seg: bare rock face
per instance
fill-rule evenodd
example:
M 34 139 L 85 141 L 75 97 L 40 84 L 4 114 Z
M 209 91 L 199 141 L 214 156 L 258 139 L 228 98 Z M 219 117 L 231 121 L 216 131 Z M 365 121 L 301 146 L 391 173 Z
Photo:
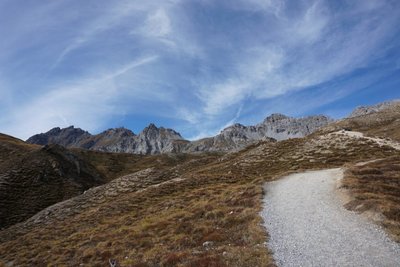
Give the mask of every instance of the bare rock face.
M 259 141 L 279 141 L 291 138 L 300 138 L 310 134 L 322 127 L 333 121 L 333 120 L 325 116 L 313 116 L 302 118 L 294 118 L 286 116 L 282 114 L 272 114 L 261 123 L 254 126 L 245 126 L 241 124 L 235 124 L 226 128 L 219 134 L 214 137 L 194 141 L 187 145 L 184 149 L 185 152 L 207 151 L 228 151 L 239 150 L 252 143 Z
M 348 118 L 350 118 L 362 116 L 378 112 L 396 105 L 400 105 L 400 101 L 399 99 L 391 101 L 385 102 L 383 102 L 375 105 L 367 106 L 362 106 L 358 107 L 354 110 L 352 112 L 349 116 Z
M 105 131 L 97 135 L 92 136 L 86 140 L 83 141 L 83 145 L 81 142 L 81 147 L 105 152 L 121 152 L 134 153 L 135 146 L 134 139 L 136 136 L 131 130 L 124 128 L 113 128 Z
M 136 153 L 141 154 L 156 154 L 160 153 L 173 152 L 174 148 L 174 141 L 179 140 L 183 140 L 180 134 L 175 131 L 171 129 L 167 129 L 162 127 L 158 128 L 153 124 L 151 124 L 143 130 L 136 138 L 137 147 L 136 149 Z
M 158 128 L 153 124 L 151 124 L 136 136 L 131 130 L 124 128 L 119 128 L 109 129 L 97 135 L 92 135 L 89 133 L 78 128 L 71 126 L 65 129 L 55 128 L 46 133 L 35 135 L 27 140 L 27 143 L 44 145 L 49 144 L 57 144 L 68 147 L 82 148 L 106 152 L 119 152 L 139 154 L 156 154 L 176 151 L 174 141 L 183 140 L 180 134 L 171 129 L 167 129 L 162 127 Z
M 301 118 L 296 118 L 288 117 L 282 114 L 273 114 L 268 117 L 260 124 L 255 125 L 259 132 L 268 137 L 273 138 L 279 141 L 291 138 L 300 138 L 310 134 L 314 132 L 318 129 L 324 126 L 333 121 L 333 120 L 327 117 L 322 115 L 316 116 L 312 116 Z
M 122 128 L 109 129 L 97 135 L 92 135 L 87 132 L 73 126 L 63 129 L 55 128 L 46 133 L 33 136 L 26 141 L 29 143 L 38 144 L 42 145 L 49 144 L 59 144 L 68 147 L 75 147 L 108 152 L 121 152 L 139 154 L 186 153 L 213 151 L 233 151 L 241 149 L 250 144 L 259 141 L 268 141 L 283 140 L 291 138 L 303 137 L 311 133 L 332 121 L 332 120 L 324 116 L 312 116 L 304 118 L 293 118 L 280 114 L 272 114 L 261 123 L 254 126 L 245 126 L 237 123 L 222 130 L 220 134 L 212 137 L 190 142 L 183 139 L 179 133 L 171 129 L 156 126 L 152 123 L 137 135 L 128 129 Z
M 79 146 L 79 143 L 84 139 L 90 136 L 89 133 L 79 128 L 75 128 L 74 126 L 71 126 L 63 129 L 61 129 L 58 127 L 52 129 L 46 133 L 38 134 L 31 137 L 27 140 L 28 143 L 35 144 L 43 145 L 52 144 L 58 144 L 66 147 L 69 146 L 75 146 L 73 145 Z

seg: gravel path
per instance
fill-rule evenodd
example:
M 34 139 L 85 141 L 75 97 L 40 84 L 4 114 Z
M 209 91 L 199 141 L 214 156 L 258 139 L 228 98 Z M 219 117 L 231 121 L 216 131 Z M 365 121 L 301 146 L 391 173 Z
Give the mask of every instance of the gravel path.
M 400 266 L 400 245 L 390 240 L 382 229 L 370 222 L 365 218 L 343 208 L 342 204 L 335 191 L 338 180 L 343 177 L 343 172 L 340 168 L 327 170 L 308 172 L 290 175 L 277 181 L 271 182 L 265 185 L 266 194 L 264 200 L 264 208 L 261 214 L 265 222 L 265 226 L 270 234 L 268 245 L 274 254 L 274 258 L 278 266 Z

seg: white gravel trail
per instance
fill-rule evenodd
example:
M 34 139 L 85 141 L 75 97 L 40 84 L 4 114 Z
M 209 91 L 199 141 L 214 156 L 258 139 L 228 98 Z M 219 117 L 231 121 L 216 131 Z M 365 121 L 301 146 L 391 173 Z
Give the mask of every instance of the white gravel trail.
M 330 169 L 328 170 L 307 172 L 291 175 L 265 185 L 264 209 L 261 214 L 270 237 L 268 245 L 274 254 L 274 258 L 278 266 L 400 266 L 400 245 L 390 240 L 382 229 L 361 216 L 344 208 L 336 192 L 337 181 L 343 177 L 343 171 L 339 169 Z

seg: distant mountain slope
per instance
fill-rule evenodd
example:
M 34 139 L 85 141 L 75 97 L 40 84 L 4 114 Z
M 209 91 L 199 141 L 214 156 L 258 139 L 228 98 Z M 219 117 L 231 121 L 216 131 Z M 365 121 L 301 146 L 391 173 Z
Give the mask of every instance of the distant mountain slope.
M 293 118 L 280 114 L 273 114 L 260 123 L 254 126 L 244 126 L 240 124 L 235 124 L 222 130 L 221 133 L 213 137 L 203 139 L 191 142 L 183 139 L 180 134 L 173 130 L 161 127 L 157 127 L 153 124 L 151 124 L 143 130 L 140 134 L 136 135 L 130 130 L 123 128 L 110 129 L 101 133 L 96 135 L 92 135 L 87 132 L 73 126 L 63 129 L 55 128 L 46 133 L 35 135 L 27 140 L 28 143 L 44 145 L 53 143 L 69 147 L 83 148 L 93 150 L 109 152 L 122 152 L 140 154 L 178 153 L 180 152 L 189 153 L 203 151 L 231 151 L 241 149 L 248 145 L 257 141 L 265 141 L 282 140 L 293 138 L 303 137 L 326 125 L 332 121 L 330 118 L 323 116 L 312 116 L 304 118 Z
M 367 115 L 370 114 L 378 112 L 385 109 L 390 108 L 397 105 L 400 105 L 400 100 L 394 100 L 390 101 L 384 102 L 369 106 L 360 106 L 353 110 L 349 117 L 350 118 Z
M 356 108 L 348 118 L 343 119 L 331 124 L 323 129 L 323 131 L 336 131 L 340 129 L 349 129 L 361 132 L 368 136 L 387 138 L 400 142 L 400 101 L 393 101 L 379 104 L 368 107 Z
M 46 133 L 38 134 L 31 137 L 27 140 L 27 143 L 44 145 L 47 144 L 58 144 L 66 147 L 83 148 L 93 150 L 108 152 L 122 152 L 138 154 L 157 154 L 174 151 L 174 141 L 184 141 L 180 134 L 171 129 L 167 129 L 162 127 L 158 128 L 153 124 L 151 124 L 136 136 L 130 129 L 120 128 L 109 129 L 97 135 L 92 135 L 82 129 L 71 126 L 63 129 L 58 128 L 54 128 Z
M 194 141 L 187 145 L 183 150 L 188 152 L 195 151 L 221 151 L 238 150 L 243 148 L 248 145 L 257 141 L 272 141 L 276 140 L 280 141 L 292 138 L 297 138 L 306 136 L 333 121 L 333 120 L 325 116 L 313 116 L 302 118 L 294 118 L 286 116 L 282 114 L 273 114 L 260 123 L 254 126 L 245 126 L 237 123 L 222 130 L 221 133 L 213 137 Z
M 58 127 L 52 129 L 46 133 L 42 134 L 38 134 L 33 136 L 27 140 L 28 143 L 41 145 L 54 144 L 58 144 L 67 147 L 72 147 L 76 146 L 77 147 L 81 146 L 81 141 L 91 136 L 89 133 L 79 128 L 75 128 L 72 126 L 62 129 Z

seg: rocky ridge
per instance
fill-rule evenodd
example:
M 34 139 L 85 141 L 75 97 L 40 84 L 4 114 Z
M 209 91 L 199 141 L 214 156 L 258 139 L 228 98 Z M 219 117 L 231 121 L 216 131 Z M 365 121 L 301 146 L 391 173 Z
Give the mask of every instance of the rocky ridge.
M 333 120 L 325 116 L 311 116 L 303 118 L 294 118 L 286 116 L 282 114 L 273 114 L 260 123 L 254 126 L 245 126 L 237 123 L 222 130 L 221 133 L 213 137 L 198 140 L 190 142 L 186 140 L 177 132 L 171 129 L 156 126 L 152 123 L 136 136 L 130 129 L 120 128 L 109 129 L 97 135 L 93 135 L 81 129 L 72 126 L 63 129 L 55 128 L 46 133 L 35 135 L 27 140 L 28 143 L 41 145 L 52 144 L 59 144 L 67 147 L 82 148 L 106 152 L 121 152 L 139 154 L 184 153 L 215 151 L 235 151 L 241 149 L 250 144 L 259 141 L 264 141 L 285 140 L 291 138 L 300 138 L 312 133 L 322 127 L 333 121 Z
M 247 126 L 237 123 L 222 130 L 221 133 L 214 137 L 193 141 L 185 147 L 185 151 L 189 152 L 196 151 L 232 151 L 239 150 L 252 143 L 259 141 L 279 141 L 294 138 L 298 138 L 306 136 L 333 121 L 333 120 L 325 116 L 311 116 L 303 118 L 294 118 L 286 116 L 282 114 L 273 114 L 260 123 L 254 126 Z
M 327 133 L 343 129 L 361 132 L 365 135 L 371 137 L 381 137 L 398 142 L 400 142 L 400 133 L 398 129 L 400 129 L 400 120 L 399 116 L 400 110 L 400 101 L 391 101 L 368 107 L 356 108 L 349 117 L 342 119 L 330 124 L 322 129 L 320 130 Z
M 93 135 L 79 128 L 72 126 L 62 129 L 58 128 L 54 128 L 47 132 L 30 137 L 27 141 L 27 143 L 43 145 L 50 144 L 57 144 L 72 148 L 82 148 L 99 151 L 108 152 L 120 152 L 138 154 L 158 154 L 168 152 L 174 152 L 174 145 L 175 141 L 184 141 L 180 134 L 173 130 L 155 126 L 154 124 L 151 124 L 137 135 L 130 130 L 122 127 L 120 128 L 111 128 L 97 135 Z
M 396 105 L 400 105 L 400 99 L 396 99 L 398 100 L 394 100 L 380 103 L 375 105 L 367 106 L 360 106 L 358 107 L 354 110 L 352 112 L 349 116 L 349 118 L 357 117 L 366 115 L 378 112 L 388 108 L 392 107 Z

